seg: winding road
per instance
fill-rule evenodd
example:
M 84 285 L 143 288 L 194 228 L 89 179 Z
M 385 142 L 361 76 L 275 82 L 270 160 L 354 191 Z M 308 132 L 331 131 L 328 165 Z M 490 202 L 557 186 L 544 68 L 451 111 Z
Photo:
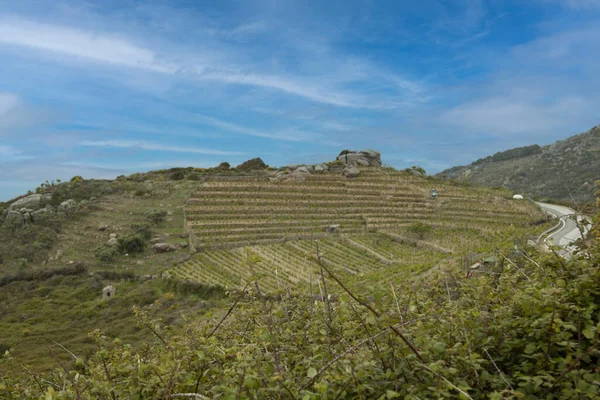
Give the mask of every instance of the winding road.
M 570 258 L 572 254 L 573 249 L 570 244 L 581 237 L 581 233 L 573 217 L 577 214 L 575 211 L 568 207 L 545 203 L 537 202 L 535 203 L 544 211 L 555 216 L 560 222 L 558 227 L 556 230 L 552 230 L 544 240 L 545 245 L 554 245 L 560 247 L 559 253 L 566 258 Z M 589 229 L 587 226 L 583 232 L 587 232 Z

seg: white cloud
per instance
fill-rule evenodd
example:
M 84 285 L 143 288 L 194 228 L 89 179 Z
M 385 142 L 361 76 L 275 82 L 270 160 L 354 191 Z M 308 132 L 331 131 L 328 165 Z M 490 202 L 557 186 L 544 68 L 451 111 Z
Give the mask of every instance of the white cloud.
M 246 154 L 242 152 L 227 151 L 194 147 L 175 146 L 143 141 L 127 140 L 106 140 L 102 141 L 83 141 L 78 145 L 89 147 L 123 148 L 134 148 L 151 151 L 170 152 L 190 153 L 210 155 L 237 156 Z
M 369 64 L 350 59 L 345 63 L 338 57 L 321 58 L 316 71 L 311 67 L 311 74 L 265 74 L 262 70 L 271 68 L 264 64 L 255 64 L 254 58 L 244 61 L 239 58 L 242 50 L 223 46 L 217 50 L 190 48 L 161 52 L 137 45 L 117 35 L 68 27 L 39 23 L 15 17 L 0 17 L 0 44 L 23 47 L 66 55 L 108 65 L 140 69 L 197 80 L 215 81 L 220 83 L 253 86 L 275 90 L 321 103 L 343 107 L 373 109 L 392 109 L 406 106 L 406 99 L 399 101 L 396 97 L 406 98 L 421 90 L 417 84 L 390 73 L 383 73 Z M 367 82 L 372 79 L 384 80 L 396 90 L 402 92 L 390 97 L 360 94 L 355 91 L 343 90 L 344 85 L 354 85 L 357 81 Z M 240 26 L 233 31 L 237 35 L 264 29 L 260 22 Z M 70 57 L 62 57 L 59 62 L 71 63 Z M 179 60 L 175 64 L 167 60 Z
M 106 63 L 131 67 L 141 68 L 164 73 L 173 73 L 176 69 L 158 61 L 156 56 L 152 51 L 132 44 L 125 40 L 107 35 L 75 29 L 43 24 L 12 17 L 0 18 L 0 42 L 11 45 L 22 46 L 60 53 Z

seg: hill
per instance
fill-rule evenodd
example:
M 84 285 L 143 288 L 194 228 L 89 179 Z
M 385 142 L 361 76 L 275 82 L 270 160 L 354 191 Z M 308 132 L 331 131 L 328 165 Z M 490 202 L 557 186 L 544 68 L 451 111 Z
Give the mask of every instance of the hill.
M 549 199 L 585 203 L 593 202 L 595 189 L 594 184 L 600 170 L 600 125 L 590 130 L 546 146 L 534 145 L 507 150 L 478 160 L 466 166 L 458 166 L 442 171 L 438 175 L 461 181 L 492 187 L 501 187 L 541 199 Z
M 598 275 L 594 257 L 581 264 L 543 257 L 525 243 L 549 227 L 547 219 L 531 201 L 514 201 L 507 190 L 473 187 L 380 166 L 376 151 L 347 152 L 334 162 L 271 168 L 256 160 L 240 168 L 162 170 L 102 182 L 74 177 L 71 182 L 43 185 L 37 192 L 3 204 L 5 218 L 0 229 L 0 312 L 1 350 L 9 350 L 0 360 L 0 397 L 5 398 L 237 398 L 418 398 L 457 397 L 460 392 L 482 399 L 490 393 L 533 397 L 537 390 L 569 389 L 572 382 L 591 391 L 599 375 L 591 369 L 598 356 L 593 338 L 597 320 Z M 110 286 L 117 291 L 103 300 L 103 288 Z M 570 375 L 580 370 L 590 370 L 581 380 Z M 585 313 L 572 313 L 573 306 L 589 307 Z M 477 260 L 485 266 L 467 275 Z

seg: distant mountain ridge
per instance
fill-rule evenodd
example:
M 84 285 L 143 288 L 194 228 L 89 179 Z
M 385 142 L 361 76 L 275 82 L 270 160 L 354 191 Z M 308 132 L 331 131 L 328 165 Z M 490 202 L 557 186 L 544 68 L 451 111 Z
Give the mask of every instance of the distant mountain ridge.
M 594 182 L 600 179 L 600 124 L 588 131 L 545 146 L 533 145 L 506 150 L 487 157 L 481 158 L 466 166 L 457 166 L 440 172 L 437 176 L 443 176 L 465 182 L 469 182 L 492 187 L 503 187 L 521 193 L 540 198 L 581 202 L 593 202 L 596 189 Z

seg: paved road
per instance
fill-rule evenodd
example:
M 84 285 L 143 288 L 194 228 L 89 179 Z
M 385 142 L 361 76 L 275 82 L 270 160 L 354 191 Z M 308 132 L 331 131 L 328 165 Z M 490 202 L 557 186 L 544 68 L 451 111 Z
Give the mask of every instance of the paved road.
M 544 203 L 536 202 L 537 205 L 543 210 L 555 216 L 560 219 L 561 225 L 558 229 L 549 235 L 545 240 L 546 244 L 560 246 L 565 250 L 560 252 L 568 258 L 573 250 L 570 247 L 571 243 L 581 237 L 580 231 L 572 217 L 575 213 L 575 211 L 567 207 Z

